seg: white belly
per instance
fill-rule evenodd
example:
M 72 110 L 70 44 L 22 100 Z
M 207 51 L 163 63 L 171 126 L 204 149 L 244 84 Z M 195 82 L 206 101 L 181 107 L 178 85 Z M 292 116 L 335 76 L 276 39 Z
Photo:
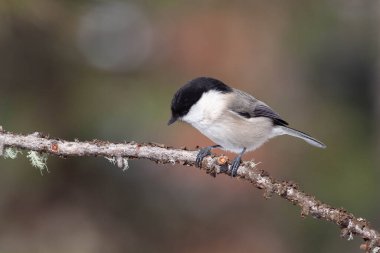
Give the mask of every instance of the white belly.
M 211 122 L 202 122 L 192 123 L 193 126 L 206 136 L 217 144 L 221 145 L 223 149 L 236 153 L 240 153 L 245 147 L 249 152 L 264 144 L 267 140 L 273 136 L 272 131 L 273 128 L 271 120 L 263 117 L 247 119 L 241 117 L 237 115 L 230 115 L 233 113 L 231 112 L 227 115 Z
M 229 110 L 228 107 L 229 101 L 234 98 L 234 94 L 223 94 L 214 91 L 210 91 L 202 95 L 201 99 L 198 101 L 182 119 L 184 121 L 190 124 L 197 129 L 203 134 L 226 150 L 239 153 L 245 148 L 249 151 L 256 149 L 264 143 L 270 138 L 277 135 L 273 133 L 273 123 L 269 118 L 261 117 L 247 119 Z

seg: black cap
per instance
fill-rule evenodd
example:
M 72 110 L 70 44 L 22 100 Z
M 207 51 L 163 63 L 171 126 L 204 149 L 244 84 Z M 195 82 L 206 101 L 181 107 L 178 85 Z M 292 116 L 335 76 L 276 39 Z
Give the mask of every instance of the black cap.
M 177 91 L 173 97 L 171 104 L 171 108 L 172 116 L 170 120 L 168 121 L 168 125 L 174 123 L 177 119 L 186 115 L 194 104 L 201 98 L 203 94 L 211 90 L 215 90 L 224 93 L 229 93 L 234 90 L 222 82 L 216 79 L 208 77 L 199 77 L 190 81 L 183 86 Z

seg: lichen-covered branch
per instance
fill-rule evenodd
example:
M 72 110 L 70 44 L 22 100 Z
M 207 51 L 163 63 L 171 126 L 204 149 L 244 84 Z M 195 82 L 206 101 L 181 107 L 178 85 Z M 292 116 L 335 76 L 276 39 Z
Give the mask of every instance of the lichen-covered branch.
M 31 161 L 43 167 L 45 166 L 46 154 L 53 155 L 60 157 L 81 156 L 101 156 L 106 158 L 119 167 L 124 169 L 128 169 L 128 159 L 148 159 L 158 163 L 180 164 L 194 167 L 197 151 L 190 151 L 185 148 L 177 149 L 158 144 L 152 143 L 141 144 L 133 142 L 117 143 L 96 140 L 83 142 L 77 141 L 67 141 L 59 139 L 50 138 L 38 133 L 27 135 L 15 134 L 10 132 L 6 132 L 0 129 L 0 154 L 5 156 L 7 149 L 20 149 L 34 152 L 29 154 Z M 265 196 L 268 197 L 274 194 L 283 198 L 300 207 L 302 216 L 309 215 L 317 219 L 329 221 L 339 226 L 342 232 L 341 235 L 349 240 L 356 236 L 363 238 L 366 242 L 360 247 L 367 252 L 376 253 L 380 252 L 380 233 L 372 228 L 366 220 L 362 218 L 357 218 L 352 214 L 341 208 L 337 209 L 321 202 L 314 197 L 303 192 L 293 183 L 284 181 L 282 182 L 272 179 L 267 172 L 257 169 L 253 162 L 244 162 L 240 167 L 237 172 L 238 177 L 251 183 L 260 189 L 264 190 Z M 228 158 L 223 156 L 218 156 L 214 157 L 205 157 L 202 168 L 206 170 L 209 174 L 215 175 L 221 173 L 229 174 L 229 168 Z M 40 158 L 36 153 L 40 153 Z

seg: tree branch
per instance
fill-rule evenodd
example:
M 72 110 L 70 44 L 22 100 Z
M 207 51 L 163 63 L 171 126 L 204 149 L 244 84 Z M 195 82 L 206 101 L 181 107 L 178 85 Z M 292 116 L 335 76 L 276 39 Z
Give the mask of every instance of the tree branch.
M 194 166 L 197 151 L 189 151 L 185 148 L 177 149 L 154 143 L 140 144 L 134 142 L 116 143 L 112 143 L 105 141 L 94 140 L 90 142 L 68 141 L 50 138 L 39 133 L 27 135 L 16 134 L 3 131 L 0 127 L 0 155 L 5 155 L 7 148 L 16 148 L 48 154 L 60 157 L 81 156 L 101 156 L 109 159 L 122 168 L 128 168 L 128 159 L 148 159 L 161 164 L 169 163 L 174 164 L 178 163 L 183 165 Z M 293 183 L 285 181 L 280 182 L 271 178 L 268 173 L 262 170 L 258 170 L 253 162 L 244 162 L 239 168 L 237 172 L 238 177 L 251 183 L 260 189 L 263 189 L 266 197 L 275 194 L 283 198 L 300 207 L 302 216 L 309 215 L 317 219 L 329 221 L 339 226 L 341 230 L 341 236 L 350 240 L 355 236 L 361 237 L 366 242 L 360 247 L 367 252 L 376 253 L 380 253 L 380 233 L 372 228 L 366 220 L 362 218 L 357 218 L 352 214 L 343 209 L 337 209 L 321 202 L 314 197 L 303 192 Z M 229 174 L 229 168 L 228 158 L 223 156 L 213 156 L 204 158 L 202 168 L 206 170 L 209 174 L 215 175 L 220 173 Z

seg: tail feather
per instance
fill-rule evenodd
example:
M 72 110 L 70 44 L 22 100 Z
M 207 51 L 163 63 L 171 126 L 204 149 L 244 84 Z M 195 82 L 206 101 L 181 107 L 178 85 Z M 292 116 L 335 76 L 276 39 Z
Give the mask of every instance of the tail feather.
M 323 143 L 312 137 L 307 134 L 295 129 L 285 126 L 281 126 L 281 130 L 283 131 L 283 134 L 288 134 L 288 135 L 296 137 L 302 139 L 308 143 L 314 146 L 321 148 L 326 148 L 327 146 Z

